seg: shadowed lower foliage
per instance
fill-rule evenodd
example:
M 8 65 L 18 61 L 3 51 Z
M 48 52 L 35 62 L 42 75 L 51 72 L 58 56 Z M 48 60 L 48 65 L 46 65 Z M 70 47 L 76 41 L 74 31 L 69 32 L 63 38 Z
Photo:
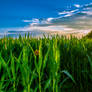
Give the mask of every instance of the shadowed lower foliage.
M 88 39 L 92 39 L 92 31 L 88 33 L 85 37 L 90 38 Z
M 0 39 L 0 92 L 92 92 L 92 40 L 86 39 L 80 39 L 80 40 L 76 38 L 67 39 L 64 37 L 60 37 L 58 36 L 50 38 L 45 38 L 47 37 L 37 39 L 37 38 L 28 37 L 24 37 L 18 36 L 20 37 L 15 39 L 9 38 L 4 38 Z

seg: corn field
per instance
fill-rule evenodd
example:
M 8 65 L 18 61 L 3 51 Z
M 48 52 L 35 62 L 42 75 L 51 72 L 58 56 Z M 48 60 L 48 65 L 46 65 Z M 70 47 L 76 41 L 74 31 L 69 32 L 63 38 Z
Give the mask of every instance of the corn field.
M 19 38 L 14 38 L 16 39 L 4 37 L 0 39 L 0 92 L 92 92 L 92 40 L 90 39 L 79 39 L 72 37 L 69 39 L 64 37 L 56 36 L 51 37 L 35 38 L 28 36 L 23 37 L 19 36 Z

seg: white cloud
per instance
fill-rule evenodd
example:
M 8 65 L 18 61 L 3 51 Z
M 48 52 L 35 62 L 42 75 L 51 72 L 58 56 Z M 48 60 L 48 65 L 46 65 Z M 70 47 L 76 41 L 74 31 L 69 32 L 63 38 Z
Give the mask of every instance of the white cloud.
M 70 13 L 70 11 L 62 11 L 64 12 L 60 12 L 57 14 L 61 15 Z
M 46 19 L 41 20 L 37 19 L 33 20 L 31 24 L 29 25 L 32 26 L 45 26 L 51 24 L 51 21 L 55 18 L 48 18 Z
M 82 7 L 78 4 L 75 4 L 73 5 L 77 8 L 78 8 Z
M 64 15 L 61 17 L 67 17 L 71 16 L 77 12 L 78 12 L 79 9 L 77 9 L 70 11 L 65 11 L 57 13 L 60 15 Z
M 36 26 L 40 23 L 31 23 L 30 26 Z
M 33 30 L 46 31 L 44 32 L 48 31 L 46 32 L 56 31 L 63 32 L 75 30 L 73 28 L 69 28 L 69 27 L 62 25 L 64 26 L 60 25 L 53 25 L 51 26 L 44 26 L 46 27 L 38 26 L 39 27 L 35 26 L 29 28 L 32 30 Z
M 74 15 L 71 13 L 66 15 L 63 17 L 68 17 Z
M 88 15 L 92 15 L 92 11 L 84 11 L 81 13 L 84 13 Z
M 91 21 L 92 20 L 88 18 L 90 17 L 86 15 L 87 14 L 91 15 L 92 15 L 92 12 L 88 11 L 89 10 L 85 10 L 83 9 L 87 7 L 80 6 L 79 4 L 78 4 L 73 5 L 77 8 L 75 10 L 67 11 L 59 12 L 58 14 L 62 16 L 60 16 L 55 18 L 51 17 L 46 19 L 40 19 L 42 20 L 38 19 L 32 19 L 30 25 L 30 29 L 37 30 L 35 29 L 40 30 L 45 30 L 46 32 L 46 30 L 50 31 L 53 30 L 51 31 L 55 30 L 56 31 L 69 30 L 69 31 L 73 29 L 74 27 L 74 30 L 79 29 L 77 30 L 81 29 L 85 29 L 85 26 L 88 26 L 86 29 L 89 27 L 90 27 L 91 23 L 90 23 L 87 25 L 84 24 L 90 21 L 89 20 Z M 83 13 L 87 13 L 85 14 L 83 16 L 82 14 Z M 66 18 L 61 18 L 63 17 L 68 17 Z M 68 27 L 63 27 L 63 26 L 67 26 Z M 69 17 L 70 16 L 72 17 Z
M 39 23 L 40 22 L 39 19 L 35 19 L 35 18 L 31 20 L 23 20 L 23 22 L 29 22 L 32 23 L 30 22 L 35 23 Z
M 69 11 L 72 13 L 73 13 L 79 10 L 80 9 L 76 9 L 76 10 Z
M 29 27 L 17 27 L 13 28 L 1 28 L 0 31 L 8 33 L 6 32 L 10 31 L 31 31 Z
M 49 22 L 53 20 L 55 18 L 48 18 L 47 21 Z
M 37 18 L 31 20 L 33 21 L 31 22 L 35 23 L 39 23 L 40 22 L 39 19 L 35 19 Z
M 78 11 L 80 9 L 76 9 L 71 11 L 65 11 L 57 13 L 60 15 L 65 15 L 69 14 L 67 15 L 74 13 Z
M 32 20 L 21 20 L 24 22 L 32 22 Z

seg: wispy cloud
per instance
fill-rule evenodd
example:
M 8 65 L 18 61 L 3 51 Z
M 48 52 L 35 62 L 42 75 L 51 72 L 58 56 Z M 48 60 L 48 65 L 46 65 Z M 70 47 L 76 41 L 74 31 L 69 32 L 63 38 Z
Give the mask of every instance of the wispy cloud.
M 57 13 L 63 17 L 67 17 L 72 16 L 72 15 L 77 13 L 79 9 L 74 9 L 76 10 L 66 11 Z
M 76 8 L 80 8 L 82 6 L 78 4 L 74 4 L 74 5 Z
M 92 26 L 92 21 L 91 23 L 92 19 L 91 20 L 92 16 L 90 18 L 90 15 L 92 15 L 92 8 L 88 6 L 90 5 L 92 4 L 90 4 L 82 6 L 78 4 L 74 4 L 74 6 L 77 8 L 74 10 L 68 11 L 58 12 L 58 17 L 54 18 L 53 17 L 45 19 L 38 19 L 26 20 L 23 22 L 30 22 L 30 24 L 29 29 L 26 30 L 36 30 L 51 31 L 69 31 L 74 30 L 72 31 L 77 30 L 81 29 L 79 30 L 86 29 L 84 30 L 91 29 L 92 29 L 91 24 Z
M 40 22 L 39 19 L 33 18 L 35 19 L 29 20 L 21 20 L 24 22 L 29 22 L 32 23 L 30 22 L 35 23 L 39 23 Z
M 29 22 L 29 23 L 33 21 L 31 20 L 21 20 L 24 22 Z
M 51 21 L 55 18 L 48 18 L 46 19 L 41 19 L 43 20 L 37 19 L 36 20 L 38 21 L 34 21 L 29 25 L 32 26 L 46 26 L 51 25 Z M 35 19 L 34 18 L 34 20 L 35 20 Z
M 71 13 L 69 12 L 71 11 L 64 11 L 62 12 L 57 13 L 60 15 L 67 14 Z

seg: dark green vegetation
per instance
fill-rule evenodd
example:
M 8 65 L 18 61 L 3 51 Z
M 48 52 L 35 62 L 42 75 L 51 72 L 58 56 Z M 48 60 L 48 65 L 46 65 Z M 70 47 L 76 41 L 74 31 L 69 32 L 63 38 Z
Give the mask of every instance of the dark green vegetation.
M 92 37 L 92 31 L 88 33 L 85 37 L 91 39 Z
M 9 38 L 4 38 L 0 39 L 0 92 L 92 92 L 92 40 L 90 39 L 83 39 L 79 40 L 75 38 L 70 37 L 72 38 L 70 40 L 63 37 L 55 36 L 57 37 L 47 38 L 46 37 L 38 39 L 30 37 L 24 37 L 24 38 L 20 36 L 20 37 L 15 39 Z

